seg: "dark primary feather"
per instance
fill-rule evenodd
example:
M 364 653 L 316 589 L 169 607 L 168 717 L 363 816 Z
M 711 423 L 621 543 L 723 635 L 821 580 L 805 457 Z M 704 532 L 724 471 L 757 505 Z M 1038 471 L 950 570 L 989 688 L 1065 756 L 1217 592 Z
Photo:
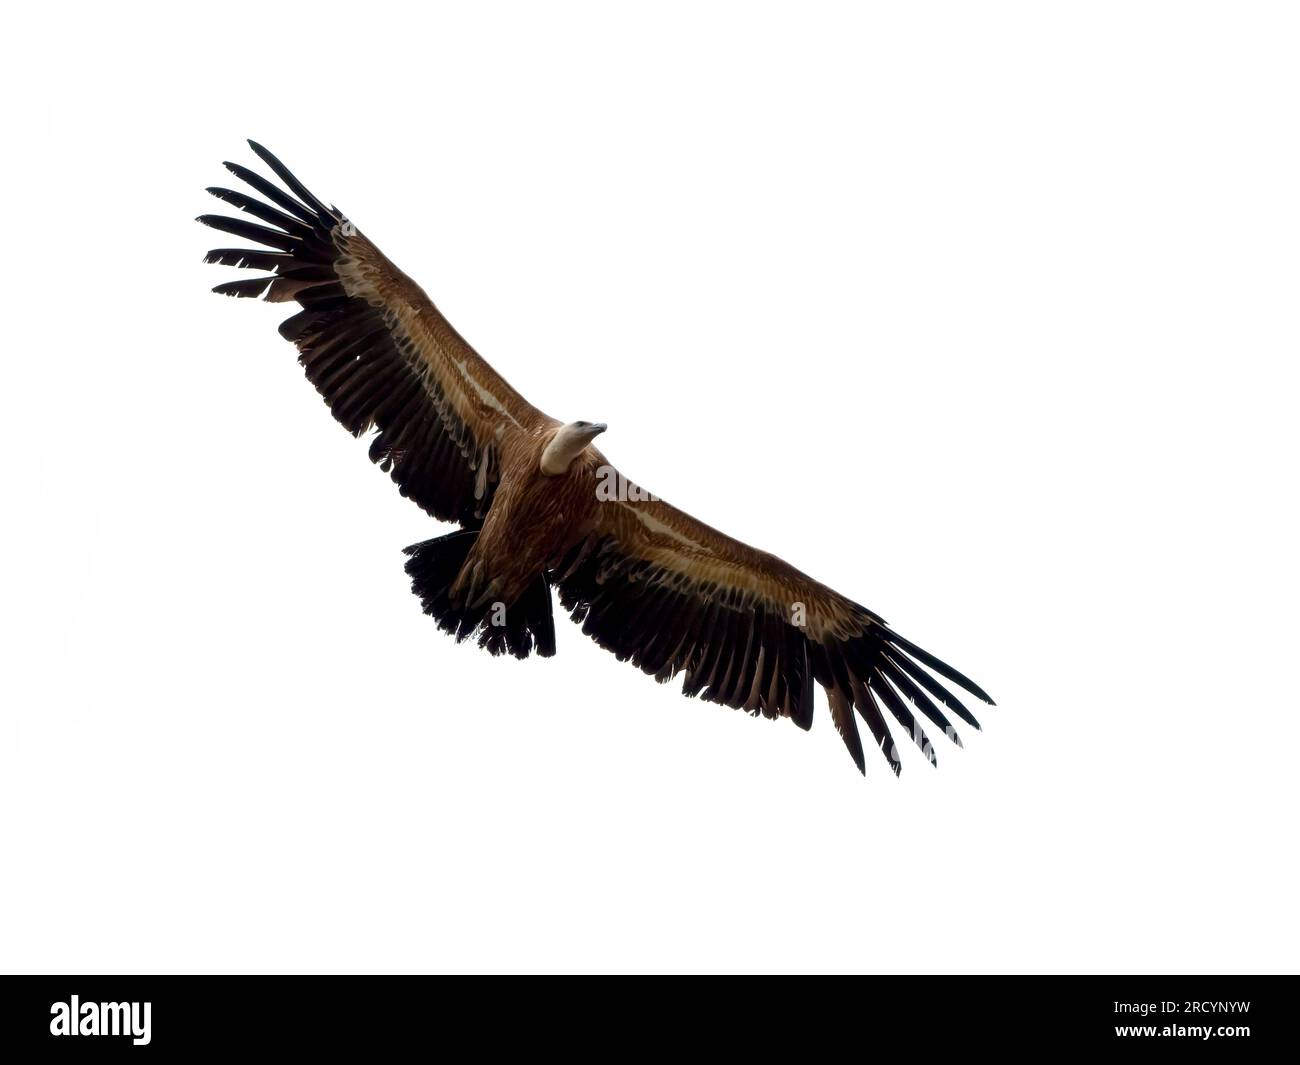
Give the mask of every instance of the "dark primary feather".
M 932 764 L 937 766 L 937 758 L 928 738 L 914 716 L 891 686 L 883 678 L 880 674 L 876 673 L 873 677 L 870 689 L 898 721 L 902 727 L 910 733 L 913 739 Z
M 963 688 L 990 705 L 996 705 L 990 696 L 977 685 L 961 673 L 932 655 L 896 634 L 890 633 L 890 642 L 909 654 L 942 676 Z
M 240 164 L 227 161 L 223 164 L 229 171 L 276 204 L 296 215 L 305 222 L 316 225 L 320 216 L 318 212 L 314 212 L 288 195 L 264 178 Z
M 280 230 L 266 227 L 242 219 L 216 215 L 200 215 L 197 221 L 216 229 L 285 251 L 297 250 L 301 243 L 297 238 Z
M 885 654 L 889 661 L 898 667 L 940 703 L 948 708 L 978 731 L 981 727 L 977 719 L 953 693 L 931 676 L 915 662 L 895 647 L 886 647 Z M 980 696 L 991 705 L 994 705 L 992 699 L 986 696 Z
M 882 676 L 888 680 L 930 720 L 944 731 L 957 746 L 963 746 L 960 737 L 947 718 L 927 695 L 908 677 L 891 662 L 887 655 L 882 655 L 879 671 Z
M 315 228 L 270 207 L 253 197 L 238 191 L 215 186 L 205 189 L 208 193 L 300 239 L 311 238 L 316 232 Z
M 248 140 L 249 146 L 276 174 L 295 195 L 311 210 L 319 216 L 329 216 L 332 212 L 311 193 L 284 165 L 279 159 L 257 142 Z
M 215 249 L 207 253 L 204 259 L 205 263 L 233 266 L 244 268 L 274 271 L 292 264 L 294 258 L 290 255 L 258 249 L 229 249 Z
M 275 279 L 271 277 L 259 277 L 222 283 L 214 287 L 213 292 L 238 297 L 259 297 Z

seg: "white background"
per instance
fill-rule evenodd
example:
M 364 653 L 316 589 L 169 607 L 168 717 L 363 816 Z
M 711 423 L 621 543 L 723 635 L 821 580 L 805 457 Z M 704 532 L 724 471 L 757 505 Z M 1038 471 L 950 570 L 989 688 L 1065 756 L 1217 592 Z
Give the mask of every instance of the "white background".
M 0 966 L 19 971 L 757 970 L 1234 972 L 1296 970 L 1296 368 L 1300 233 L 1297 24 L 1287 4 L 393 5 L 240 6 L 103 5 L 11 10 L 3 60 L 3 704 L 0 733 Z M 500 661 L 440 635 L 409 592 L 399 548 L 444 531 L 405 500 L 330 417 L 274 329 L 289 309 L 209 294 L 237 271 L 201 264 L 207 247 L 238 242 L 195 225 L 227 158 L 251 163 L 244 136 L 263 141 L 419 281 L 469 340 L 526 396 L 557 418 L 609 421 L 603 450 L 639 483 L 723 530 L 775 552 L 886 616 L 901 632 L 976 677 L 1000 702 L 932 771 L 909 745 L 899 781 L 877 756 L 859 778 L 820 704 L 812 733 L 685 699 L 604 653 L 562 617 L 555 660 Z

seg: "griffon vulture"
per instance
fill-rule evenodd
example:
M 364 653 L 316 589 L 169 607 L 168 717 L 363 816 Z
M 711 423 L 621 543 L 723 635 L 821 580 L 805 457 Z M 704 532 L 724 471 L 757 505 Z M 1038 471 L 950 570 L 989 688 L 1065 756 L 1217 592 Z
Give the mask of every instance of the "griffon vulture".
M 935 755 L 914 710 L 960 743 L 942 707 L 978 729 L 975 717 L 932 673 L 991 703 L 974 682 L 891 630 L 881 617 L 775 557 L 730 538 L 626 481 L 591 443 L 606 426 L 582 421 L 561 424 L 526 401 L 460 336 L 424 293 L 338 211 L 317 199 L 275 156 L 251 141 L 250 145 L 285 188 L 233 162 L 225 167 L 263 198 L 215 186 L 207 191 L 254 219 L 204 215 L 199 222 L 262 247 L 213 249 L 205 261 L 263 271 L 261 276 L 218 284 L 217 293 L 300 305 L 279 332 L 298 347 L 300 364 L 339 422 L 357 437 L 374 430 L 368 453 L 406 495 L 439 521 L 456 523 L 459 531 L 406 548 L 413 590 L 440 627 L 460 640 L 473 636 L 491 653 L 554 655 L 552 592 L 589 637 L 663 683 L 682 673 L 683 694 L 811 727 L 815 684 L 825 690 L 832 718 L 859 771 L 866 772 L 863 748 L 853 713 L 856 708 L 896 774 L 902 767 L 884 715 L 891 713 L 934 763 Z

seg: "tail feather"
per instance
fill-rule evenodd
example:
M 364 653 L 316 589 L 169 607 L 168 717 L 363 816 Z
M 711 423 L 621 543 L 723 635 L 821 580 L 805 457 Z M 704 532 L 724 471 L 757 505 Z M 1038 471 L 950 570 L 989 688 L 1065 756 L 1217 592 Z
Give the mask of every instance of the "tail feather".
M 420 598 L 424 612 L 434 618 L 442 630 L 454 636 L 458 643 L 476 634 L 478 645 L 496 656 L 507 652 L 520 659 L 535 653 L 545 658 L 555 654 L 555 635 L 550 584 L 545 574 L 540 574 L 514 603 L 505 603 L 488 599 L 474 603 L 464 596 L 452 597 L 451 589 L 478 535 L 478 530 L 462 530 L 408 547 L 404 553 L 410 558 L 404 567 L 412 579 L 412 590 Z

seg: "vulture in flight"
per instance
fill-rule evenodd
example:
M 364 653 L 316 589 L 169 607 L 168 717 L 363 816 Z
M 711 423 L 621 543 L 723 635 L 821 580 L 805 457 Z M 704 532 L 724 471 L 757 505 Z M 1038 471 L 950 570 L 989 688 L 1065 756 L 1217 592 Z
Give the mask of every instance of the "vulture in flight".
M 553 595 L 594 641 L 663 683 L 680 674 L 686 695 L 811 727 L 816 685 L 824 689 L 832 719 L 860 772 L 866 770 L 855 710 L 896 774 L 902 767 L 885 715 L 895 718 L 933 763 L 936 757 L 918 714 L 960 744 L 946 711 L 978 729 L 976 718 L 940 678 L 991 704 L 976 683 L 890 629 L 881 617 L 774 556 L 726 536 L 629 482 L 591 443 L 606 425 L 582 421 L 563 424 L 527 402 L 464 340 L 424 293 L 340 212 L 315 197 L 273 154 L 250 140 L 250 146 L 284 187 L 235 162 L 224 165 L 254 193 L 215 187 L 206 190 L 247 217 L 204 215 L 198 221 L 257 247 L 222 247 L 207 253 L 206 262 L 260 270 L 259 276 L 218 284 L 218 294 L 295 303 L 301 308 L 278 327 L 335 418 L 356 437 L 373 431 L 368 453 L 402 492 L 433 517 L 461 528 L 407 548 L 406 570 L 426 612 L 459 641 L 472 636 L 492 654 L 554 655 Z

